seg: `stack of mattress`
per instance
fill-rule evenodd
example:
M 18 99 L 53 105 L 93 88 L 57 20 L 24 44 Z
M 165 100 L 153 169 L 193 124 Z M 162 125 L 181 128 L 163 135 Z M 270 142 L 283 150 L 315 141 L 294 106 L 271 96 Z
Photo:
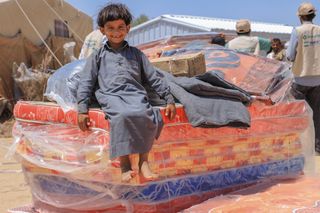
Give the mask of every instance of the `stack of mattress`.
M 152 169 L 160 175 L 159 179 L 149 182 L 138 175 L 129 183 L 121 183 L 119 163 L 116 159 L 109 159 L 109 124 L 101 110 L 95 109 L 89 110 L 92 126 L 89 132 L 81 132 L 77 127 L 77 114 L 74 110 L 65 113 L 58 105 L 40 102 L 18 102 L 13 110 L 17 121 L 14 130 L 16 153 L 20 159 L 34 198 L 35 209 L 56 212 L 166 212 L 176 212 L 218 195 L 244 188 L 261 180 L 275 177 L 300 174 L 304 166 L 304 157 L 302 149 L 301 133 L 309 126 L 310 111 L 304 101 L 283 101 L 290 84 L 290 71 L 286 65 L 276 61 L 240 53 L 204 42 L 210 39 L 211 35 L 204 35 L 202 41 L 192 42 L 195 38 L 200 39 L 200 35 L 173 37 L 140 46 L 140 49 L 146 53 L 157 53 L 156 56 L 186 54 L 200 51 L 205 54 L 207 71 L 214 70 L 223 73 L 224 79 L 255 96 L 257 101 L 248 107 L 251 117 L 251 127 L 246 129 L 226 127 L 214 128 L 194 128 L 188 121 L 183 106 L 177 106 L 177 116 L 173 121 L 169 121 L 161 110 L 165 125 L 159 139 L 155 141 L 149 157 Z M 139 161 L 134 154 L 131 159 L 134 165 Z M 133 170 L 138 171 L 136 165 Z
M 18 102 L 14 111 L 17 121 L 13 131 L 16 138 L 17 152 L 20 159 L 35 200 L 36 208 L 53 208 L 57 211 L 69 210 L 76 211 L 93 211 L 97 210 L 110 211 L 161 212 L 174 212 L 191 206 L 209 198 L 245 187 L 265 178 L 301 173 L 304 163 L 300 138 L 301 132 L 308 127 L 309 115 L 305 102 L 301 101 L 295 101 L 269 106 L 256 102 L 248 108 L 252 117 L 252 127 L 245 129 L 240 129 L 227 127 L 217 128 L 193 128 L 188 122 L 182 106 L 178 106 L 178 114 L 175 120 L 171 121 L 165 120 L 165 126 L 159 139 L 155 142 L 150 154 L 151 168 L 160 175 L 159 179 L 148 183 L 138 175 L 128 185 L 120 182 L 120 169 L 116 160 L 110 161 L 108 153 L 108 134 L 109 126 L 102 111 L 94 109 L 89 112 L 89 116 L 93 120 L 92 130 L 88 132 L 82 132 L 75 126 L 77 113 L 73 111 L 64 114 L 61 108 L 57 105 L 40 102 Z M 137 156 L 133 155 L 132 160 L 137 165 Z

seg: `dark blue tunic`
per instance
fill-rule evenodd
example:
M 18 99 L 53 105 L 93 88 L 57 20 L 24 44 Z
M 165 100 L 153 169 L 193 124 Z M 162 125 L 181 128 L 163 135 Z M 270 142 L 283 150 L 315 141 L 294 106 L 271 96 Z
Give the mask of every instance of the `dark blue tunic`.
M 80 79 L 79 87 L 77 92 L 78 110 L 79 113 L 87 113 L 90 97 L 98 84 L 98 88 L 95 93 L 97 99 L 102 109 L 110 121 L 110 158 L 136 153 L 143 153 L 147 152 L 151 149 L 153 142 L 159 135 L 163 125 L 162 118 L 159 111 L 151 106 L 147 97 L 147 93 L 143 85 L 145 83 L 149 84 L 167 103 L 175 103 L 168 86 L 161 78 L 147 58 L 141 51 L 134 47 L 129 46 L 125 41 L 121 49 L 113 50 L 107 43 L 96 53 L 89 58 Z

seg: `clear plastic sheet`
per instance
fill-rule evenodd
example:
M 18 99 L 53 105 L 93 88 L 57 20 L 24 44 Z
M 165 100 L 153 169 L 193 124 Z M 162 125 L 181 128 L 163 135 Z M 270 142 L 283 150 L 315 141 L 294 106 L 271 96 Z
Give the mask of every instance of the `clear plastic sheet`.
M 204 33 L 194 33 L 182 35 L 169 36 L 162 39 L 157 40 L 138 45 L 137 48 L 138 48 L 144 52 L 149 58 L 156 58 L 162 55 L 163 51 L 167 51 L 176 49 L 184 47 L 186 45 L 191 42 L 196 40 L 199 41 L 204 42 L 208 44 L 212 42 L 211 41 L 213 37 L 218 35 L 218 33 L 214 32 L 206 32 Z M 231 34 L 225 34 L 225 37 L 226 41 L 231 40 L 235 36 Z
M 16 100 L 23 99 L 23 100 L 36 101 L 43 101 L 43 94 L 45 90 L 47 83 L 47 81 L 50 75 L 49 70 L 46 70 L 46 72 L 42 70 L 32 69 L 28 69 L 26 65 L 23 63 L 21 63 L 20 66 L 14 64 L 13 69 L 13 73 L 12 73 L 15 85 L 19 91 L 15 93 L 15 96 Z
M 314 135 L 311 110 L 305 102 L 292 99 L 288 92 L 292 79 L 287 64 L 272 60 L 236 52 L 209 43 L 213 34 L 208 33 L 183 36 L 176 36 L 139 46 L 151 58 L 160 56 L 185 54 L 201 51 L 206 55 L 206 69 L 220 71 L 226 80 L 251 93 L 256 98 L 248 108 L 251 116 L 251 127 L 246 129 L 226 127 L 216 128 L 195 128 L 191 126 L 182 106 L 178 104 L 176 117 L 172 122 L 165 117 L 163 107 L 161 111 L 165 125 L 158 140 L 155 141 L 149 156 L 151 169 L 160 175 L 159 180 L 147 181 L 139 174 L 129 183 L 121 183 L 121 173 L 117 159 L 109 160 L 109 123 L 100 109 L 89 109 L 89 116 L 91 120 L 90 132 L 81 132 L 77 127 L 77 114 L 75 110 L 67 110 L 75 107 L 56 100 L 59 105 L 37 102 L 18 102 L 13 110 L 17 121 L 13 133 L 15 141 L 11 149 L 20 161 L 34 198 L 34 208 L 40 212 L 145 212 L 177 212 L 216 196 L 244 188 L 265 180 L 298 175 L 304 172 L 313 173 L 313 166 L 310 158 L 314 153 Z M 65 78 L 74 72 L 79 73 L 73 68 L 83 66 L 82 61 L 76 61 L 65 74 Z M 62 75 L 60 91 L 53 87 L 54 94 L 64 94 L 67 87 Z M 137 171 L 138 156 L 134 153 L 131 157 L 133 169 Z
M 152 169 L 160 175 L 160 179 L 148 183 L 139 175 L 130 182 L 125 184 L 120 182 L 120 169 L 117 160 L 111 161 L 108 156 L 108 126 L 105 122 L 103 112 L 99 110 L 90 110 L 89 115 L 93 120 L 92 130 L 88 132 L 81 132 L 76 126 L 76 112 L 66 114 L 63 121 L 59 119 L 60 111 L 53 106 L 42 106 L 38 103 L 18 103 L 15 109 L 15 116 L 18 121 L 14 128 L 15 145 L 16 154 L 21 163 L 34 198 L 35 209 L 52 209 L 52 212 L 101 211 L 126 212 L 176 212 L 201 202 L 209 198 L 243 188 L 265 179 L 301 174 L 305 164 L 305 156 L 312 155 L 304 152 L 301 135 L 309 126 L 311 112 L 304 101 L 292 101 L 269 106 L 255 101 L 249 108 L 252 119 L 252 127 L 245 129 L 240 129 L 225 127 L 216 129 L 212 128 L 194 128 L 188 123 L 181 106 L 178 107 L 178 115 L 174 121 L 169 121 L 165 118 L 165 125 L 160 137 L 154 144 L 149 157 Z M 137 172 L 138 156 L 133 155 L 131 159 Z
M 283 212 L 306 213 L 313 213 L 320 212 L 320 208 L 319 204 L 320 200 L 319 190 L 320 186 L 319 180 L 319 176 L 301 176 L 299 177 L 287 177 L 283 179 L 270 179 L 249 188 L 237 191 L 224 196 L 220 196 L 206 201 L 183 211 L 184 213 L 205 212 L 211 213 L 218 212 Z
M 137 46 L 150 58 L 169 56 L 174 57 L 178 55 L 202 52 L 205 54 L 206 66 L 206 71 L 218 71 L 223 73 L 225 80 L 236 85 L 237 86 L 253 95 L 259 99 L 268 101 L 272 103 L 277 103 L 283 99 L 291 84 L 293 77 L 290 70 L 290 66 L 288 63 L 251 55 L 245 53 L 239 52 L 216 45 L 210 43 L 213 34 L 198 34 L 174 36 Z
M 79 73 L 83 71 L 85 64 L 85 60 L 76 60 L 64 66 L 59 69 L 49 78 L 46 90 L 44 96 L 46 96 L 49 100 L 57 102 L 62 108 L 66 112 L 70 110 L 76 110 L 77 108 L 76 93 L 80 77 Z
M 76 45 L 76 42 L 72 41 L 73 42 L 68 42 L 63 45 L 64 53 L 65 58 L 66 58 L 65 62 L 68 63 L 66 62 L 71 62 L 77 60 L 77 59 L 74 55 L 74 49 Z

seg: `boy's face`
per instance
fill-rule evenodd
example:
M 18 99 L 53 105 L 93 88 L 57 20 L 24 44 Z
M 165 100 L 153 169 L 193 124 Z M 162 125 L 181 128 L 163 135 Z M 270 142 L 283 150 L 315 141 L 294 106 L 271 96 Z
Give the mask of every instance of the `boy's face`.
M 125 20 L 120 19 L 118 20 L 113 21 L 109 21 L 103 26 L 105 27 L 100 27 L 100 30 L 102 34 L 106 35 L 106 36 L 108 40 L 111 44 L 121 44 L 124 40 L 130 29 L 130 25 L 126 25 L 124 21 Z

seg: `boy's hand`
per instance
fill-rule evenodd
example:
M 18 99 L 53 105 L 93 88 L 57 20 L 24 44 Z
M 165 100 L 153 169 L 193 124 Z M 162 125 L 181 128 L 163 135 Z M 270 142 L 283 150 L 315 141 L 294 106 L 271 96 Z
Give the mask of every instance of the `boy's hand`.
M 89 128 L 90 121 L 89 118 L 88 114 L 78 114 L 78 124 L 79 128 L 83 131 L 87 131 Z
M 166 107 L 165 111 L 165 115 L 171 120 L 173 120 L 175 117 L 176 113 L 176 109 L 175 104 L 168 104 Z

